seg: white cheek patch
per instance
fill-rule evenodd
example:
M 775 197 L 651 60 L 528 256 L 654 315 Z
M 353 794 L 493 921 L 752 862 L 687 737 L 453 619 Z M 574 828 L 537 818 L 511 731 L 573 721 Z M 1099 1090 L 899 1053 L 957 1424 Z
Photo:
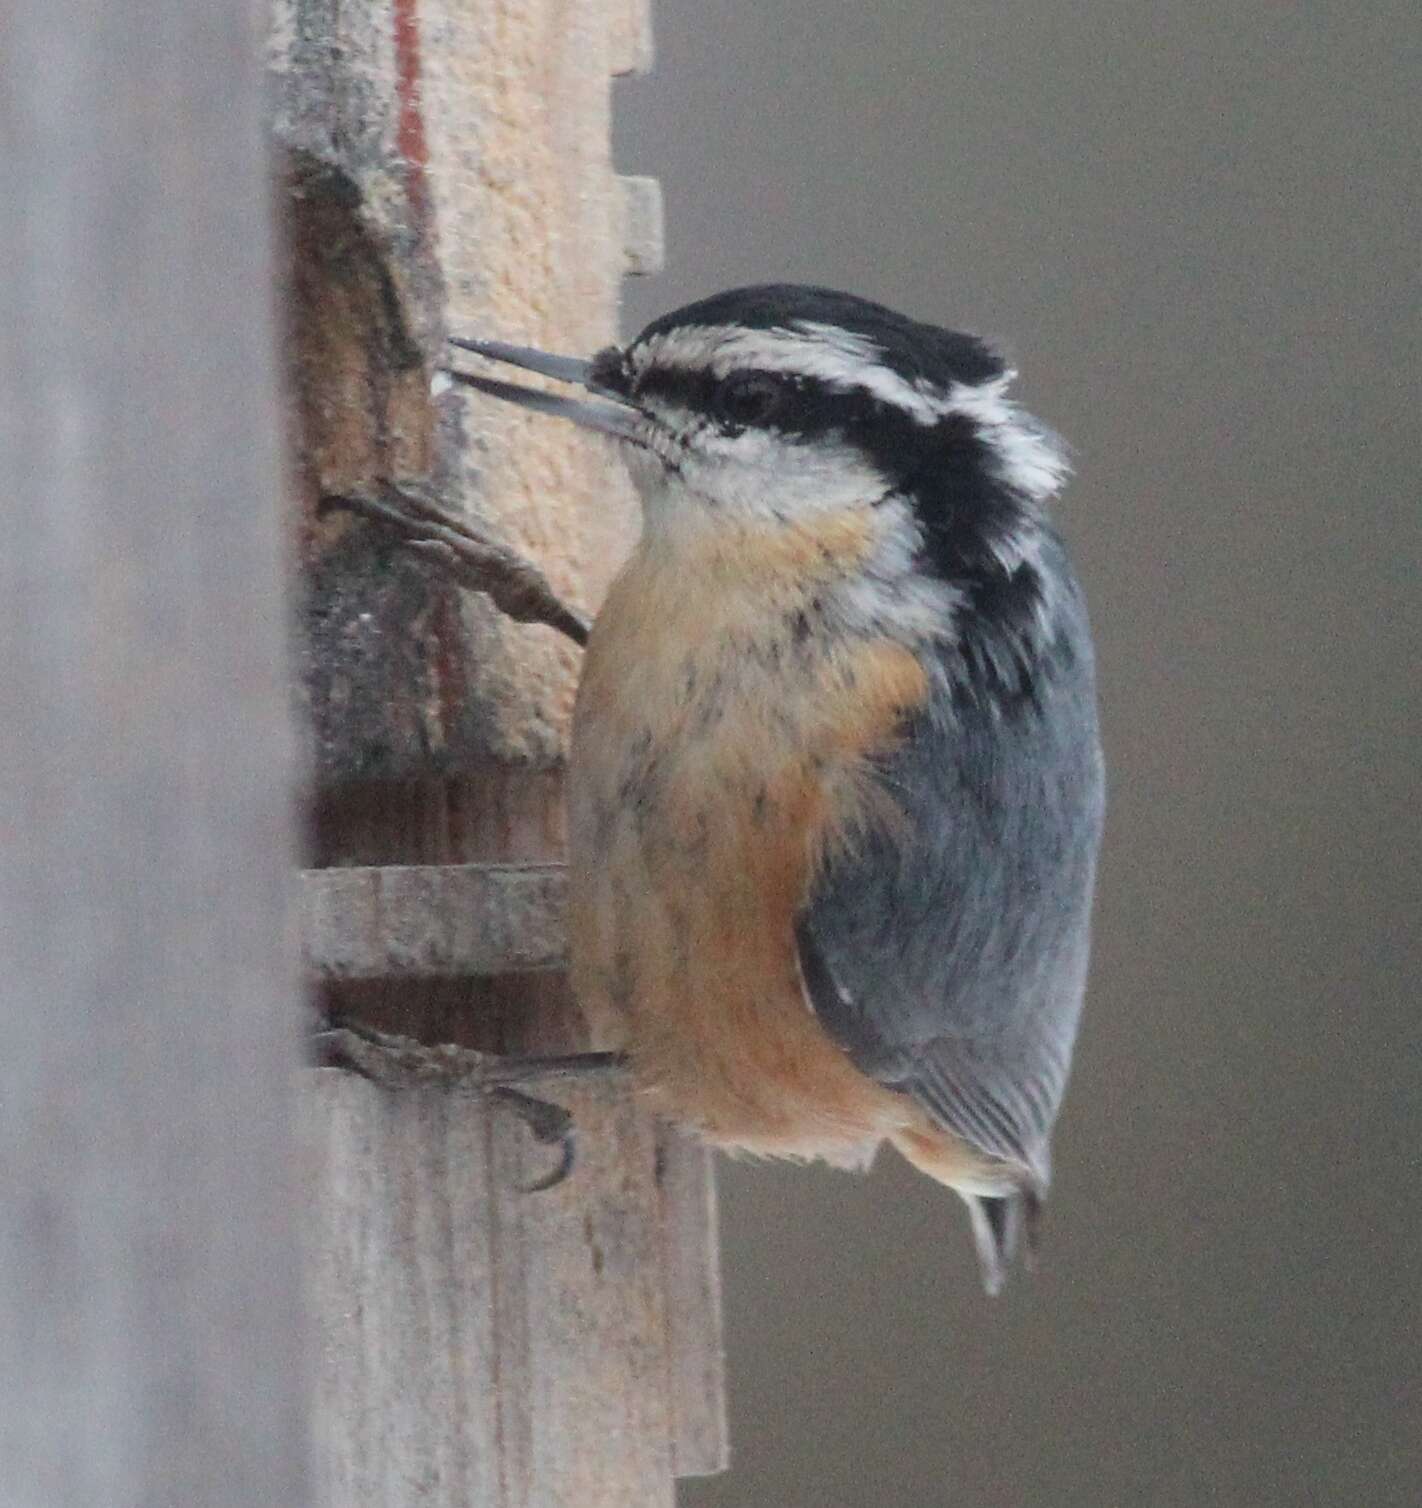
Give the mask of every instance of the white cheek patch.
M 647 408 L 667 434 L 674 437 L 675 464 L 682 483 L 713 505 L 744 514 L 768 517 L 850 506 L 879 498 L 891 487 L 887 478 L 855 447 L 822 439 L 808 444 L 774 431 L 748 428 L 729 434 L 704 417 L 665 399 L 649 398 Z
M 796 443 L 771 431 L 746 430 L 736 435 L 707 433 L 682 465 L 686 482 L 713 502 L 736 511 L 770 517 L 799 515 L 854 506 L 879 499 L 890 487 L 890 481 L 854 447 L 819 440 L 812 444 Z

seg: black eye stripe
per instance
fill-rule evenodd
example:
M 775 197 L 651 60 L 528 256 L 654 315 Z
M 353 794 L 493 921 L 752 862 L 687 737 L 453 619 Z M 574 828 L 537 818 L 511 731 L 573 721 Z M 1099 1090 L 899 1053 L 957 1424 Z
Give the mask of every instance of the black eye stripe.
M 814 377 L 760 368 L 737 368 L 722 379 L 703 369 L 688 369 L 653 365 L 635 380 L 635 396 L 662 400 L 723 426 L 721 399 L 728 382 L 747 383 L 751 378 L 775 385 L 785 393 L 785 401 L 777 407 L 769 426 L 788 434 L 815 435 L 881 418 L 886 407 L 864 390 L 839 388 Z
M 707 371 L 653 366 L 637 379 L 635 389 L 637 395 L 653 397 L 692 411 L 709 415 L 714 412 L 716 393 L 721 381 Z
M 793 384 L 789 379 L 754 371 L 737 371 L 730 374 L 720 384 L 715 395 L 716 410 L 722 421 L 736 427 L 772 427 L 779 423 L 797 394 Z

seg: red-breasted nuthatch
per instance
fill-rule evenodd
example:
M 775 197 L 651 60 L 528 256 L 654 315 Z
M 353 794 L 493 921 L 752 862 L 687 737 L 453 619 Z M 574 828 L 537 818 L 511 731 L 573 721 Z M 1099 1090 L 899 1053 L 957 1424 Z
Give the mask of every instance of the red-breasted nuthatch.
M 658 319 L 627 346 L 581 361 L 496 342 L 456 341 L 461 347 L 587 388 L 579 400 L 463 374 L 467 384 L 616 437 L 642 497 L 644 530 L 594 624 L 578 694 L 569 771 L 571 946 L 575 991 L 593 1023 L 625 1044 L 637 1081 L 655 1108 L 721 1148 L 862 1166 L 884 1139 L 966 1201 L 988 1291 L 998 1289 L 1024 1223 L 1029 1233 L 1049 1179 L 1049 1138 L 1066 1083 L 1086 977 L 1090 904 L 1104 804 L 1091 642 L 1080 587 L 1043 507 L 1067 472 L 1058 442 L 1005 396 L 1013 374 L 989 346 L 845 294 L 794 285 L 731 290 Z

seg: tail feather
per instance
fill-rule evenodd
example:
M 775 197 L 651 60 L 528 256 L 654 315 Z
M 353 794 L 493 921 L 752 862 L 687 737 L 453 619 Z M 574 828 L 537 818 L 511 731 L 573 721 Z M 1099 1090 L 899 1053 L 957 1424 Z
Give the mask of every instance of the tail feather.
M 1020 1242 L 1024 1244 L 1026 1263 L 1031 1266 L 1037 1253 L 1038 1231 L 1042 1202 L 1040 1193 L 1028 1186 L 1008 1194 L 998 1196 L 963 1194 L 967 1205 L 984 1288 L 990 1297 L 1000 1292 Z

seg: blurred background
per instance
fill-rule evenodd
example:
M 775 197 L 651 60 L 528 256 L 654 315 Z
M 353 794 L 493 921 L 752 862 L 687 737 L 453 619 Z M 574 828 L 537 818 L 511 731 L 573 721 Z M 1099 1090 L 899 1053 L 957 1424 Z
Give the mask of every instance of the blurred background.
M 669 272 L 628 287 L 625 327 L 733 283 L 785 279 L 837 284 L 929 320 L 1001 337 L 1021 365 L 1023 399 L 1075 445 L 1078 474 L 1059 511 L 1093 604 L 1113 790 L 1088 1011 L 1062 1124 L 1042 1267 L 990 1303 L 981 1293 L 959 1204 L 886 1153 L 868 1178 L 788 1167 L 722 1164 L 733 1457 L 727 1477 L 683 1487 L 687 1508 L 859 1508 L 863 1505 L 1417 1504 L 1422 1476 L 1419 970 L 1417 333 L 1418 17 L 1408 3 L 1123 5 L 820 0 L 659 0 L 657 70 L 618 89 L 618 167 L 661 177 L 668 201 Z

